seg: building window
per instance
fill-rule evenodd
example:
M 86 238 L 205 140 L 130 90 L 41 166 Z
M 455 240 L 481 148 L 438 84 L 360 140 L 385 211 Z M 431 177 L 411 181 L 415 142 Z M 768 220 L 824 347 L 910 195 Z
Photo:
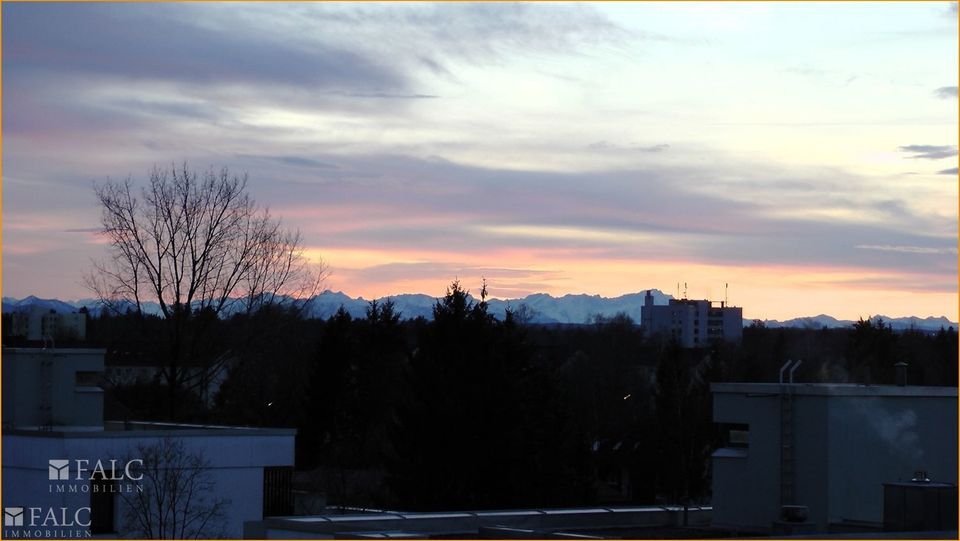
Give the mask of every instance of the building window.
M 742 423 L 721 423 L 719 426 L 723 440 L 723 447 L 730 448 L 742 448 L 744 449 L 749 447 L 749 425 Z
M 263 483 L 263 517 L 274 516 L 287 516 L 293 514 L 293 493 L 292 486 L 293 466 L 273 466 L 264 468 Z
M 99 385 L 103 374 L 101 372 L 89 371 L 79 371 L 75 373 L 75 385 L 79 387 L 95 387 Z

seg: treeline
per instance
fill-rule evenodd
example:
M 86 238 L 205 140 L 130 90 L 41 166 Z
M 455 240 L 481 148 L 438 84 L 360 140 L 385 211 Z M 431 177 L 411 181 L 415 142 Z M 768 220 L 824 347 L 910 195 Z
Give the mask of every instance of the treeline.
M 710 383 L 724 381 L 773 382 L 786 359 L 803 359 L 796 381 L 893 384 L 895 362 L 908 362 L 910 385 L 957 385 L 957 333 L 895 332 L 882 322 L 862 321 L 847 329 L 768 329 L 758 325 L 744 329 L 743 344 L 718 344 L 711 348 L 686 350 L 672 343 L 647 338 L 629 317 L 597 318 L 590 325 L 553 327 L 525 324 L 521 313 L 494 319 L 483 300 L 474 303 L 456 281 L 435 305 L 432 319 L 403 320 L 389 301 L 371 303 L 364 318 L 353 318 L 343 310 L 326 320 L 306 319 L 299 310 L 267 306 L 252 314 L 222 320 L 197 314 L 194 319 L 207 330 L 190 353 L 197 376 L 176 395 L 178 421 L 298 428 L 296 463 L 308 488 L 326 493 L 330 503 L 351 506 L 418 510 L 467 509 L 578 505 L 613 502 L 652 503 L 691 503 L 709 500 L 709 455 L 720 442 L 712 421 Z M 122 379 L 124 368 L 162 366 L 161 321 L 129 314 L 89 320 L 87 344 L 108 348 L 107 365 L 116 376 L 108 385 L 108 418 L 169 419 L 171 397 L 161 378 Z

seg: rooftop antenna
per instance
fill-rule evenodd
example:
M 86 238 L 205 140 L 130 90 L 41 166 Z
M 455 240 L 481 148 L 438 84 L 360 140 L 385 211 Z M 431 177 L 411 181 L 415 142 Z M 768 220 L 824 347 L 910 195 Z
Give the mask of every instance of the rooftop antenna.
M 728 283 L 725 283 L 725 295 L 724 304 L 725 306 L 729 306 L 728 295 Z
M 688 283 L 684 282 L 683 299 L 686 300 L 687 298 L 687 284 Z
M 680 284 L 678 280 L 677 285 L 677 290 L 676 298 L 680 299 Z

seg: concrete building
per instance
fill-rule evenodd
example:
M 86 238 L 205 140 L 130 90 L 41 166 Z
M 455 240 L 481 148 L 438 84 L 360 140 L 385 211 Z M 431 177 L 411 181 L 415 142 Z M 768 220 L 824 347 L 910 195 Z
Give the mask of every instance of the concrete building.
M 726 443 L 713 454 L 713 522 L 714 526 L 752 529 L 776 533 L 834 533 L 859 529 L 880 532 L 884 524 L 884 484 L 912 481 L 918 471 L 927 471 L 932 480 L 953 485 L 953 525 L 956 529 L 957 437 L 957 388 L 948 387 L 891 386 L 887 385 L 723 383 L 712 385 L 714 400 L 714 420 L 723 428 Z M 784 524 L 781 506 L 799 506 L 798 523 Z
M 16 427 L 25 430 L 43 430 L 98 431 L 103 429 L 103 390 L 99 385 L 99 379 L 103 372 L 105 351 L 97 349 L 69 349 L 3 348 L 2 353 L 2 425 L 4 430 Z
M 706 347 L 710 344 L 719 341 L 740 342 L 742 338 L 742 308 L 727 306 L 725 302 L 716 302 L 705 300 L 671 299 L 668 305 L 655 305 L 652 293 L 648 289 L 641 312 L 641 325 L 648 336 L 659 336 L 669 339 L 674 339 L 684 348 Z
M 143 450 L 159 449 L 173 441 L 181 456 L 202 458 L 204 479 L 212 486 L 200 492 L 210 501 L 222 499 L 222 515 L 217 521 L 215 533 L 235 538 L 242 535 L 244 522 L 292 513 L 291 485 L 295 430 L 213 426 L 142 422 L 103 421 L 103 390 L 97 385 L 104 371 L 103 350 L 65 349 L 3 348 L 2 353 L 3 378 L 2 487 L 3 504 L 10 517 L 4 524 L 3 537 L 56 537 L 125 536 L 129 524 L 130 494 L 151 490 L 130 474 L 130 464 L 142 459 Z M 63 523 L 30 526 L 31 513 L 42 517 L 49 510 L 84 519 L 66 530 Z M 140 463 L 141 470 L 162 465 Z
M 25 310 L 14 312 L 11 317 L 11 336 L 22 337 L 29 341 L 56 340 L 84 340 L 86 331 L 86 314 L 82 312 L 61 313 L 38 306 L 32 306 Z

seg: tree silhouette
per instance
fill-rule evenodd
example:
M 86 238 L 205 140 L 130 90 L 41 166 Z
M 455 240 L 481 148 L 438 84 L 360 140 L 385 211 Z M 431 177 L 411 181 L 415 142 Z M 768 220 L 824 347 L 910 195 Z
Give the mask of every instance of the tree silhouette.
M 664 350 L 657 368 L 654 401 L 656 410 L 659 453 L 660 488 L 672 503 L 687 504 L 705 495 L 709 487 L 707 474 L 710 453 L 716 442 L 712 418 L 711 396 L 709 386 L 713 369 L 708 356 L 693 365 L 690 350 L 684 351 L 674 342 L 670 342 Z
M 225 513 L 231 501 L 217 495 L 216 485 L 209 471 L 209 464 L 201 452 L 188 452 L 182 440 L 167 437 L 154 444 L 141 444 L 137 446 L 136 457 L 143 461 L 140 466 L 133 474 L 143 476 L 139 482 L 145 490 L 120 493 L 125 505 L 124 528 L 126 536 L 134 538 L 159 539 L 205 539 L 225 537 L 224 523 Z
M 473 302 L 457 281 L 434 306 L 434 320 L 425 327 L 411 360 L 411 403 L 400 410 L 399 425 L 394 434 L 395 454 L 391 463 L 391 486 L 401 501 L 410 507 L 428 509 L 466 509 L 516 505 L 524 499 L 525 474 L 531 471 L 530 457 L 525 452 L 524 408 L 520 396 L 521 374 L 525 359 L 509 333 L 487 311 L 482 292 L 480 302 Z
M 854 381 L 871 384 L 893 384 L 897 350 L 897 335 L 893 332 L 892 327 L 879 318 L 865 320 L 861 318 L 853 327 L 853 331 L 847 348 L 846 357 L 849 364 L 849 372 L 853 375 Z
M 85 282 L 106 307 L 118 313 L 131 302 L 140 315 L 146 302 L 157 302 L 165 324 L 166 350 L 163 355 L 162 377 L 168 389 L 170 417 L 177 418 L 176 402 L 181 388 L 203 389 L 230 359 L 222 352 L 205 351 L 212 322 L 226 312 L 253 312 L 262 305 L 306 299 L 316 290 L 323 273 L 305 257 L 299 232 L 286 230 L 267 210 L 258 206 L 247 192 L 247 177 L 232 175 L 226 169 L 196 173 L 185 165 L 164 170 L 153 168 L 146 186 L 137 192 L 131 179 L 122 182 L 108 181 L 94 188 L 101 208 L 101 231 L 110 249 L 109 260 L 97 262 Z

